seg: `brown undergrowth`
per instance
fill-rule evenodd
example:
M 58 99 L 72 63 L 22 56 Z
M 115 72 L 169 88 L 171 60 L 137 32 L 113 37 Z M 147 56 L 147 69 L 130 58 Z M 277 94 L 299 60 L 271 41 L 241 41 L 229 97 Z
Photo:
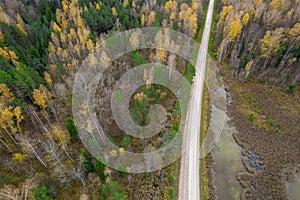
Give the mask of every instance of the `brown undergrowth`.
M 243 187 L 242 199 L 258 199 L 271 200 L 279 199 L 281 200 L 288 199 L 285 183 L 287 181 L 291 181 L 300 170 L 300 131 L 300 92 L 296 90 L 295 94 L 288 94 L 281 88 L 271 85 L 263 84 L 253 81 L 241 83 L 232 77 L 229 69 L 222 68 L 225 77 L 227 86 L 233 100 L 228 109 L 229 114 L 232 123 L 238 131 L 234 136 L 235 140 L 243 149 L 244 154 L 251 149 L 261 160 L 262 165 L 260 170 L 257 171 L 249 166 L 246 156 L 243 162 L 248 172 L 240 174 L 237 177 Z

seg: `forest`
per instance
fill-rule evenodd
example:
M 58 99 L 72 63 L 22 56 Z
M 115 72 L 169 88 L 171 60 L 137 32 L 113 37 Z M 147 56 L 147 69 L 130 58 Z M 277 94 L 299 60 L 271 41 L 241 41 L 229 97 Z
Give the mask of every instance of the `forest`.
M 2 0 L 0 4 L 0 182 L 0 200 L 19 200 L 34 199 L 38 200 L 71 199 L 87 200 L 98 199 L 118 200 L 133 199 L 176 199 L 178 194 L 178 184 L 180 160 L 160 170 L 148 173 L 132 174 L 129 169 L 113 170 L 93 157 L 81 142 L 76 123 L 72 115 L 72 92 L 75 76 L 82 63 L 94 52 L 101 52 L 101 62 L 110 66 L 106 72 L 106 79 L 100 84 L 97 92 L 99 121 L 105 124 L 103 128 L 110 140 L 119 145 L 121 150 L 141 151 L 148 145 L 158 148 L 169 142 L 178 131 L 180 113 L 177 99 L 169 90 L 159 85 L 147 84 L 136 91 L 130 102 L 130 113 L 135 122 L 141 126 L 149 123 L 149 105 L 162 104 L 168 112 L 167 134 L 162 130 L 157 137 L 144 141 L 133 138 L 117 128 L 112 116 L 109 102 L 118 78 L 128 70 L 145 63 L 159 63 L 170 65 L 185 76 L 192 84 L 196 68 L 173 53 L 158 49 L 135 50 L 113 61 L 100 49 L 106 45 L 106 39 L 114 34 L 135 28 L 148 27 L 158 27 L 176 30 L 193 38 L 200 43 L 209 1 L 205 0 L 34 0 Z M 266 176 L 243 174 L 237 176 L 243 188 L 242 199 L 257 199 L 261 197 L 253 188 L 260 186 L 259 191 L 263 197 L 278 195 L 276 199 L 287 199 L 279 174 L 298 174 L 300 169 L 299 156 L 299 121 L 300 37 L 300 0 L 255 0 L 251 1 L 217 0 L 215 4 L 212 27 L 209 44 L 209 54 L 220 67 L 232 97 L 237 100 L 229 108 L 230 116 L 240 133 L 234 136 L 238 144 L 247 150 L 253 149 L 261 153 L 261 158 L 265 159 Z M 216 191 L 212 183 L 213 175 L 209 173 L 203 177 L 204 187 L 204 199 L 214 199 Z M 271 148 L 279 147 L 271 158 L 281 155 L 281 164 L 267 158 L 271 151 L 262 149 L 264 140 L 270 142 Z M 212 168 L 214 162 L 210 155 L 202 165 L 206 169 Z M 289 151 L 295 152 L 288 157 L 287 151 L 280 147 L 280 140 L 286 146 L 290 143 Z M 158 32 L 157 38 L 167 40 L 169 36 Z M 263 94 L 266 90 L 271 90 L 269 99 Z M 138 36 L 132 35 L 133 46 Z M 284 172 L 286 166 L 293 172 Z M 276 184 L 272 187 L 272 174 Z M 272 110 L 273 105 L 281 108 Z M 272 99 L 278 99 L 274 105 Z M 239 120 L 246 122 L 239 124 Z

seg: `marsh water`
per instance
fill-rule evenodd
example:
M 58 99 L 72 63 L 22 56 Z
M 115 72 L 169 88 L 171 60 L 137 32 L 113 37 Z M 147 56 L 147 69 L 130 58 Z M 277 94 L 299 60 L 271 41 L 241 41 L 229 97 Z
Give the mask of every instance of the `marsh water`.
M 242 172 L 246 172 L 242 162 L 243 157 L 241 153 L 242 148 L 234 141 L 233 135 L 237 130 L 233 127 L 229 126 L 228 121 L 230 120 L 226 113 L 226 108 L 231 102 L 230 95 L 226 92 L 222 78 L 219 73 L 218 68 L 214 63 L 210 57 L 208 57 L 206 80 L 206 84 L 209 89 L 211 102 L 210 125 L 207 134 L 214 137 L 208 139 L 208 143 L 215 143 L 212 152 L 215 158 L 215 165 L 214 169 L 215 175 L 215 185 L 217 189 L 217 195 L 219 200 L 236 200 L 241 198 L 242 187 L 237 179 L 237 175 Z M 300 200 L 300 174 L 293 182 L 285 182 L 289 200 Z M 260 158 L 253 150 L 249 150 L 247 153 L 248 162 L 249 166 L 257 172 L 261 170 L 261 164 L 262 162 Z M 220 124 L 224 124 L 223 129 L 220 128 Z M 212 149 L 206 149 L 206 151 L 210 151 Z
M 233 133 L 236 131 L 234 127 L 230 127 L 228 123 L 229 118 L 226 113 L 226 108 L 230 101 L 226 92 L 223 81 L 216 66 L 210 58 L 208 64 L 208 70 L 207 74 L 208 80 L 206 82 L 209 88 L 212 107 L 211 114 L 210 127 L 214 127 L 214 124 L 219 124 L 224 125 L 216 131 L 216 128 L 212 128 L 214 133 L 215 137 L 214 139 L 216 143 L 213 149 L 213 154 L 215 158 L 215 165 L 214 169 L 215 175 L 215 185 L 217 189 L 217 193 L 218 199 L 223 200 L 231 200 L 240 199 L 242 188 L 236 177 L 240 172 L 244 172 L 246 171 L 242 163 L 242 156 L 240 147 L 236 143 L 233 137 Z
M 230 199 L 234 200 L 236 199 L 240 199 L 242 188 L 236 177 L 240 172 L 246 171 L 242 164 L 242 159 L 240 147 L 236 144 L 234 140 L 232 135 L 235 129 L 226 125 L 223 130 L 222 134 L 216 147 L 214 150 L 214 154 L 216 162 L 214 170 L 216 174 L 215 184 L 217 188 L 217 194 L 220 200 L 225 200 Z
M 299 200 L 300 196 L 300 177 L 299 175 L 295 181 L 290 183 L 288 181 L 286 184 L 288 195 L 289 199 L 292 200 Z

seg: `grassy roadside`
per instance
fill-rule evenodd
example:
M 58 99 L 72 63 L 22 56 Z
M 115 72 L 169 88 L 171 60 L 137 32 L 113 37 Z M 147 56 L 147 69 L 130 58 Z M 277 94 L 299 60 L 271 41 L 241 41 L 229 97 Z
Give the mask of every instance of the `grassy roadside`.
M 200 141 L 204 141 L 209 124 L 209 91 L 206 85 L 204 85 L 203 92 L 201 108 L 201 118 Z M 206 158 L 200 159 L 200 199 L 203 200 L 207 199 L 209 192 L 209 180 L 208 175 L 207 162 Z M 216 56 L 217 48 L 214 40 L 215 24 L 216 26 L 217 7 L 221 1 L 219 0 L 215 0 L 214 5 L 214 10 L 212 18 L 212 26 L 210 31 L 210 35 L 208 47 L 208 52 L 214 59 Z M 196 40 L 197 42 L 201 42 L 203 31 L 205 26 L 206 16 L 206 14 L 198 30 L 197 37 L 196 35 Z M 204 8 L 204 12 L 207 13 L 208 6 L 209 2 L 208 1 Z
M 180 168 L 181 160 L 179 159 L 170 166 L 172 175 L 173 175 L 174 179 L 173 183 L 169 183 L 169 186 L 168 190 L 170 191 L 171 187 L 172 188 L 175 190 L 173 198 L 170 198 L 170 194 L 169 196 L 169 199 L 174 199 L 178 199 L 179 192 L 178 188 L 179 190 L 179 182 L 180 172 Z
M 208 8 L 209 2 L 207 2 L 204 6 L 203 14 L 204 12 L 205 14 L 202 21 L 201 22 L 200 26 L 198 28 L 197 33 L 195 37 L 195 39 L 199 44 L 201 41 L 205 25 L 206 19 L 206 15 Z
M 203 94 L 201 106 L 201 118 L 200 141 L 203 142 L 206 135 L 207 130 L 209 125 L 209 91 L 206 85 L 204 85 L 203 92 Z M 200 160 L 200 199 L 202 200 L 207 199 L 207 198 L 209 191 L 208 180 L 209 182 L 207 168 L 207 163 L 206 158 L 204 158 Z
M 214 39 L 215 31 L 216 22 L 217 10 L 218 5 L 221 3 L 221 0 L 215 0 L 214 5 L 214 11 L 212 17 L 212 23 L 210 33 L 210 35 L 208 47 L 208 51 L 209 55 L 213 57 L 214 58 L 216 58 L 217 52 L 218 49 Z

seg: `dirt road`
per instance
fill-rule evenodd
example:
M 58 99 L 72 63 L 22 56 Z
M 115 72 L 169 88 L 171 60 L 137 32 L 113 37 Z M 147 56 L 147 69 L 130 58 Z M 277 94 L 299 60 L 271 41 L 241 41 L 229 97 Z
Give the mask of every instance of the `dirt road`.
M 200 198 L 199 170 L 200 148 L 200 130 L 201 108 L 202 96 L 206 63 L 208 47 L 210 32 L 212 21 L 212 16 L 214 4 L 214 0 L 210 0 L 206 18 L 205 26 L 200 47 L 197 59 L 196 68 L 196 74 L 194 78 L 194 83 L 192 87 L 187 116 L 185 130 L 184 129 L 182 149 L 183 153 L 181 160 L 181 164 L 179 186 L 179 200 L 199 200 Z

